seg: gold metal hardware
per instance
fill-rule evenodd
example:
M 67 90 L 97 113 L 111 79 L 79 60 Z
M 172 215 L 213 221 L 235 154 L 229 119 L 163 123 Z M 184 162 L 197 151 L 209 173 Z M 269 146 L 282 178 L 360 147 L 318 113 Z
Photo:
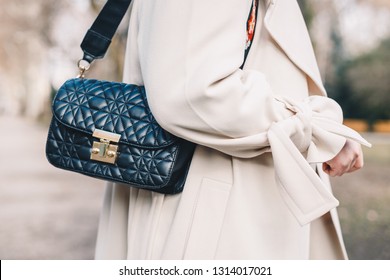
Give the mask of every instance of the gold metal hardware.
M 77 67 L 78 65 L 79 72 L 79 76 L 78 74 L 77 78 L 82 78 L 82 80 L 85 76 L 85 72 L 89 70 L 90 66 L 90 63 L 88 61 L 81 59 L 78 62 Z
M 96 141 L 93 142 L 93 146 L 91 151 L 91 155 L 90 159 L 102 162 L 108 163 L 115 164 L 117 158 L 118 152 L 118 145 L 113 144 L 110 142 L 118 143 L 121 135 L 101 130 L 95 129 L 93 133 L 93 137 L 100 139 L 100 142 Z

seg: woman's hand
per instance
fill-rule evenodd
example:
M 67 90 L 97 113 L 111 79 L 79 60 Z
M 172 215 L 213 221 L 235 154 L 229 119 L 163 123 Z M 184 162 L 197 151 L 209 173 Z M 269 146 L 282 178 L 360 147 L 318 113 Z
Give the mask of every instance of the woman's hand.
M 363 167 L 363 155 L 362 150 L 360 144 L 352 140 L 347 139 L 346 143 L 339 153 L 332 159 L 324 163 L 323 164 L 323 168 L 324 172 L 333 177 L 343 175 L 343 174 L 355 171 Z

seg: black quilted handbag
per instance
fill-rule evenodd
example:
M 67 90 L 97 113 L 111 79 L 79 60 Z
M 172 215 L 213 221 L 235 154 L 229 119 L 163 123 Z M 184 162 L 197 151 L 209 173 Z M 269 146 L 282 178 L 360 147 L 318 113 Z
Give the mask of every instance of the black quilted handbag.
M 53 103 L 53 117 L 50 125 L 46 147 L 46 154 L 50 163 L 57 167 L 98 178 L 127 184 L 140 188 L 167 194 L 174 194 L 182 191 L 194 150 L 195 144 L 189 142 L 179 138 L 163 130 L 155 120 L 148 106 L 144 87 L 136 85 L 90 79 L 83 79 L 83 73 L 89 66 L 94 59 L 103 57 L 118 26 L 129 5 L 130 0 L 109 0 L 86 35 L 81 45 L 84 52 L 83 62 L 88 66 L 79 65 L 82 77 L 69 80 L 63 84 L 55 96 Z

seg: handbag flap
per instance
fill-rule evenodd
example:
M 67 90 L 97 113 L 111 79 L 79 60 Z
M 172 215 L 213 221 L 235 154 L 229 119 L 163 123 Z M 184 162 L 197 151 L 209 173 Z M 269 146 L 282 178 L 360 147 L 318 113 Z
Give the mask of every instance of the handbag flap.
M 75 78 L 65 82 L 58 91 L 53 101 L 53 115 L 61 124 L 87 134 L 92 135 L 95 129 L 98 129 L 121 135 L 119 142 L 124 143 L 143 148 L 160 148 L 174 143 L 178 138 L 167 132 L 160 127 L 153 116 L 148 106 L 144 87 L 131 84 L 90 79 L 85 79 Z

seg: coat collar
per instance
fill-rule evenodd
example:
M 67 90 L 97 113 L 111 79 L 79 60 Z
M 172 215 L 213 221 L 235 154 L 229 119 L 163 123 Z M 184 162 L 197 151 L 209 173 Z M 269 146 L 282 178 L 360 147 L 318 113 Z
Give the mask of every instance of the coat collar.
M 266 2 L 268 7 L 264 21 L 265 26 L 271 36 L 295 65 L 301 69 L 313 81 L 317 88 L 316 94 L 326 95 L 316 60 L 309 34 L 301 12 L 297 2 L 293 0 L 267 0 Z

